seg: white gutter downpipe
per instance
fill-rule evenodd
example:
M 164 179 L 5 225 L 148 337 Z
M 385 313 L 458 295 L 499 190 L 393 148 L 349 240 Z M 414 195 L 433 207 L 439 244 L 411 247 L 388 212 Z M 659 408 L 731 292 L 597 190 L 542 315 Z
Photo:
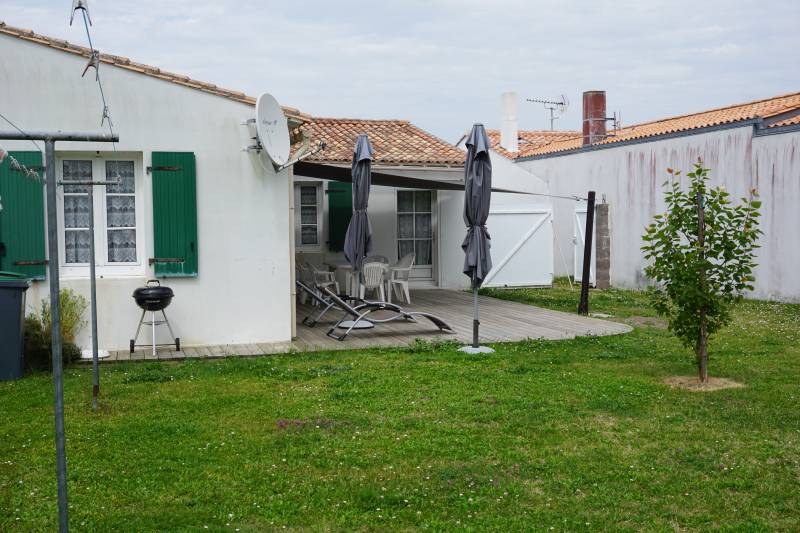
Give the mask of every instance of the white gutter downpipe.
M 518 129 L 517 106 L 517 93 L 512 91 L 502 93 L 502 120 L 500 134 L 500 146 L 508 152 L 518 152 Z

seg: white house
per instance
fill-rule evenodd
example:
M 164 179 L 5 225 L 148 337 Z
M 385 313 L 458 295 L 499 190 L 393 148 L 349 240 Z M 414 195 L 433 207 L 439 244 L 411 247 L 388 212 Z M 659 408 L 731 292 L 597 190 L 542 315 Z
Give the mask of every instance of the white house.
M 754 297 L 800 302 L 800 279 L 795 274 L 800 258 L 800 249 L 793 234 L 800 225 L 800 122 L 800 92 L 610 130 L 606 129 L 605 93 L 601 91 L 584 92 L 584 132 L 545 132 L 517 131 L 513 124 L 511 137 L 520 143 L 502 142 L 498 133 L 493 136 L 496 148 L 507 160 L 543 178 L 553 196 L 585 196 L 589 190 L 596 190 L 598 202 L 609 203 L 611 247 L 610 276 L 612 285 L 624 287 L 643 287 L 648 283 L 643 274 L 642 236 L 653 215 L 664 210 L 662 183 L 668 179 L 667 168 L 689 171 L 699 157 L 710 170 L 713 184 L 724 185 L 734 198 L 744 197 L 757 189 L 762 201 L 761 229 L 765 232 L 759 248 Z M 585 210 L 585 203 L 554 197 L 555 245 L 567 255 L 565 260 L 556 259 L 555 270 L 559 275 L 574 274 L 574 259 L 582 250 L 576 248 L 576 211 Z
M 307 160 L 349 170 L 356 137 L 361 133 L 367 133 L 375 151 L 372 169 L 375 175 L 388 174 L 402 179 L 386 181 L 374 178 L 369 205 L 369 215 L 373 232 L 373 254 L 382 255 L 393 261 L 412 251 L 417 255 L 411 283 L 415 287 L 466 288 L 470 281 L 462 274 L 463 254 L 461 246 L 465 233 L 462 187 L 464 151 L 436 137 L 406 121 L 314 118 L 301 128 L 313 141 L 324 140 L 328 148 Z M 545 184 L 534 176 L 504 159 L 494 156 L 492 212 L 488 221 L 495 267 L 487 278 L 487 285 L 549 285 L 552 281 L 552 229 L 550 224 L 551 206 L 546 196 L 536 196 L 547 191 Z M 295 249 L 313 262 L 335 263 L 343 261 L 342 245 L 352 209 L 350 184 L 326 179 L 326 169 L 315 173 L 317 177 L 304 176 L 302 164 L 295 172 Z M 533 194 L 501 193 L 500 189 Z
M 370 211 L 376 252 L 394 261 L 403 251 L 413 249 L 419 257 L 414 275 L 416 285 L 458 288 L 467 286 L 460 245 L 466 232 L 462 218 L 463 152 L 406 122 L 314 119 L 296 110 L 284 108 L 297 147 L 305 140 L 326 140 L 328 150 L 284 171 L 276 171 L 242 148 L 252 143 L 250 129 L 242 124 L 255 115 L 253 97 L 108 54 L 100 54 L 100 70 L 119 142 L 115 145 L 61 142 L 55 147 L 58 180 L 122 178 L 121 186 L 93 189 L 100 349 L 127 349 L 141 314 L 131 293 L 154 277 L 173 288 L 176 297 L 166 313 L 183 346 L 289 342 L 295 328 L 294 251 L 319 254 L 323 260 L 337 260 L 339 243 L 349 217 L 346 183 L 355 135 L 368 132 L 376 149 Z M 25 130 L 100 131 L 102 105 L 93 76 L 81 77 L 91 50 L 0 23 L 0 109 Z M 497 268 L 494 284 L 549 283 L 552 279 L 550 205 L 533 196 L 496 193 L 490 224 Z M 36 280 L 27 296 L 30 307 L 47 297 L 44 195 L 42 185 L 24 178 L 5 162 L 0 168 L 0 192 L 4 206 L 0 216 L 0 270 L 22 271 Z M 88 220 L 90 200 L 84 187 L 66 185 L 58 189 L 60 284 L 89 296 Z M 527 172 L 500 161 L 493 186 L 501 190 L 542 193 L 547 187 Z M 0 145 L 30 167 L 42 167 L 42 153 L 32 142 L 2 141 Z M 87 328 L 77 342 L 88 347 Z
M 108 144 L 58 142 L 56 146 L 58 180 L 122 175 L 123 186 L 94 190 L 98 286 L 99 345 L 104 349 L 125 349 L 134 333 L 141 312 L 130 295 L 148 279 L 158 278 L 173 288 L 176 295 L 166 314 L 185 345 L 289 341 L 291 334 L 291 267 L 290 172 L 265 170 L 256 159 L 240 150 L 250 142 L 248 130 L 239 124 L 253 116 L 253 98 L 113 55 L 102 54 L 100 70 L 119 141 L 114 149 Z M 0 105 L 5 115 L 26 130 L 100 131 L 101 102 L 93 75 L 81 76 L 90 50 L 0 23 Z M 44 199 L 42 185 L 25 181 L 4 162 L 0 179 L 4 208 L 0 216 L 0 270 L 23 271 L 38 280 L 45 280 Z M 83 187 L 58 187 L 59 243 L 62 286 L 88 295 L 88 197 Z M 29 164 L 40 167 L 43 155 L 33 143 L 2 141 L 3 148 L 22 155 Z M 35 282 L 28 294 L 28 302 L 35 305 L 48 295 L 47 283 Z M 294 127 L 302 124 L 303 114 L 286 108 L 287 118 Z M 180 258 L 184 263 L 157 263 L 159 258 Z M 79 342 L 87 346 L 86 331 Z

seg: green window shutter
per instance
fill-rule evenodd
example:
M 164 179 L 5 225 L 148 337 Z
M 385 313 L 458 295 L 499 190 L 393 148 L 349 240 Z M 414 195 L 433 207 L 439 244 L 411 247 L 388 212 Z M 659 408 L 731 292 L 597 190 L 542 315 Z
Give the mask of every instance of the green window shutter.
M 45 241 L 44 192 L 43 184 L 26 176 L 23 172 L 11 168 L 10 158 L 7 157 L 0 166 L 0 201 L 3 207 L 0 213 L 0 265 L 0 271 L 8 271 L 21 273 L 33 279 L 41 280 L 45 279 L 46 264 Z M 19 163 L 37 170 L 43 180 L 42 154 L 36 151 L 9 152 Z
M 329 232 L 328 249 L 335 252 L 342 251 L 344 244 L 345 236 L 352 214 L 352 184 L 343 182 L 330 181 L 327 186 L 328 202 L 328 228 Z
M 155 266 L 155 274 L 159 277 L 193 277 L 198 275 L 197 211 L 196 202 L 196 176 L 195 155 L 191 152 L 152 152 L 152 174 L 154 251 L 155 257 L 151 259 Z M 182 262 L 174 262 L 177 258 Z

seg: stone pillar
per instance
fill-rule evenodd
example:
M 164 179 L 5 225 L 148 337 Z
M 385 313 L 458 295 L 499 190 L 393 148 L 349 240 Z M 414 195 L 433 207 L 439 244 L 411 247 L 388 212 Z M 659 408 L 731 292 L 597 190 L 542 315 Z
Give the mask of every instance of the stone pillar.
M 610 261 L 611 257 L 609 217 L 609 204 L 605 203 L 601 203 L 596 206 L 595 221 L 595 238 L 596 246 L 595 250 L 596 256 L 596 289 L 606 289 L 610 288 Z

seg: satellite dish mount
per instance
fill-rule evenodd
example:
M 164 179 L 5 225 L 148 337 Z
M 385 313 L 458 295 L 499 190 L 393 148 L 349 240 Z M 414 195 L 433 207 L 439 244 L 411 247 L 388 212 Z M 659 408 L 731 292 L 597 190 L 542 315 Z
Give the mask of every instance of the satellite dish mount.
M 275 98 L 270 93 L 263 93 L 257 99 L 255 109 L 255 118 L 245 121 L 245 125 L 255 125 L 256 134 L 254 138 L 255 144 L 246 148 L 246 151 L 256 151 L 260 157 L 262 151 L 266 153 L 276 171 L 280 171 L 324 149 L 325 143 L 320 141 L 314 150 L 307 151 L 307 147 L 301 148 L 302 155 L 289 162 L 291 145 L 287 119 L 281 107 Z

